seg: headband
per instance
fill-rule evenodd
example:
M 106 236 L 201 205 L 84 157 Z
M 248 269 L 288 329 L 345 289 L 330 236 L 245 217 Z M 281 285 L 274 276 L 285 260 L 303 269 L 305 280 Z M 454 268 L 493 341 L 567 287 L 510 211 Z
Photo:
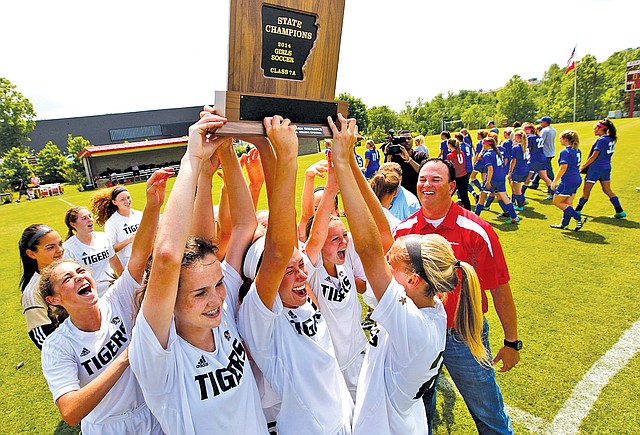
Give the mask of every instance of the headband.
M 607 130 L 608 130 L 608 127 L 604 124 L 601 122 L 599 122 L 595 125 L 597 125 L 601 128 Z
M 111 200 L 115 200 L 119 194 L 125 191 L 127 191 L 127 189 L 123 187 L 116 187 L 112 192 L 111 196 Z
M 52 231 L 54 231 L 51 227 L 44 225 L 42 225 L 33 235 L 30 239 L 27 245 L 27 249 L 30 249 L 36 241 L 37 241 L 43 236 L 48 233 Z
M 403 239 L 405 243 L 406 248 L 415 270 L 417 274 L 429 284 L 428 278 L 424 269 L 421 254 L 421 248 L 422 236 L 410 236 Z
M 246 253 L 243 265 L 243 273 L 245 277 L 251 279 L 252 281 L 256 278 L 259 267 L 262 260 L 265 246 L 265 241 L 266 237 L 263 236 L 256 240 L 249 248 Z

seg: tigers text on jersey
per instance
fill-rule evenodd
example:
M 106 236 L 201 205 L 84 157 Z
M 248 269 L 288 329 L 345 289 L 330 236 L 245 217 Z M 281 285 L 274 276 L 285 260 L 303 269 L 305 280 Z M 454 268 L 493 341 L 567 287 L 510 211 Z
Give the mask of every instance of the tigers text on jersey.
M 253 373 L 249 365 L 248 356 L 236 327 L 235 316 L 241 278 L 235 270 L 223 261 L 222 268 L 227 295 L 222 308 L 222 319 L 220 325 L 212 330 L 216 347 L 213 352 L 207 352 L 192 345 L 178 335 L 175 328 L 175 319 L 171 324 L 167 349 L 163 349 L 141 311 L 139 315 L 130 352 L 131 367 L 139 381 L 147 403 L 167 434 L 201 434 L 208 433 L 267 434 L 267 427 Z
M 80 331 L 68 317 L 44 342 L 42 353 L 42 369 L 55 401 L 65 394 L 82 388 L 102 373 L 110 363 L 124 351 L 131 341 L 135 310 L 134 301 L 134 294 L 139 285 L 126 269 L 123 274 L 98 302 L 101 315 L 101 325 L 99 330 L 94 332 Z M 130 367 L 128 367 L 101 401 L 82 421 L 82 434 L 122 433 L 123 428 L 129 433 L 149 433 L 149 428 L 155 425 L 158 429 L 153 433 L 160 433 L 157 423 L 148 410 L 138 383 Z M 129 418 L 131 414 L 139 414 L 133 418 Z
M 314 266 L 304 253 L 303 256 L 308 273 L 308 282 L 318 300 L 320 309 L 328 327 L 337 361 L 344 374 L 346 369 L 354 363 L 361 364 L 362 360 L 361 355 L 367 345 L 367 339 L 361 326 L 362 308 L 358 299 L 355 278 L 367 281 L 359 258 L 355 251 L 350 234 L 349 241 L 345 255 L 345 264 L 336 266 L 338 278 L 330 276 L 323 265 L 322 255 L 320 252 Z M 356 390 L 359 370 L 350 371 L 352 377 L 344 379 L 351 392 Z
M 105 223 L 104 230 L 110 242 L 114 245 L 123 241 L 135 234 L 142 219 L 142 212 L 132 209 L 131 208 L 129 217 L 124 216 L 117 212 L 113 213 Z M 131 253 L 132 244 L 129 244 L 116 253 L 123 267 L 126 267 L 129 258 Z
M 359 382 L 353 428 L 355 434 L 428 434 L 428 428 L 422 396 L 436 382 L 438 371 L 441 365 L 446 341 L 446 314 L 441 302 L 435 297 L 435 306 L 419 309 L 406 294 L 402 286 L 392 279 L 384 295 L 379 302 L 371 317 L 378 324 L 372 331 Z
M 272 310 L 265 307 L 256 290 L 255 282 L 241 305 L 239 315 L 239 329 L 255 362 L 271 387 L 282 399 L 277 425 L 279 434 L 283 435 L 296 434 L 350 434 L 353 403 L 334 354 L 333 346 L 326 323 L 318 308 L 308 299 L 304 306 L 296 308 L 285 308 L 278 294 Z
M 65 258 L 71 258 L 87 268 L 96 282 L 98 295 L 103 296 L 109 287 L 112 280 L 109 259 L 115 255 L 115 251 L 112 244 L 108 239 L 105 233 L 101 232 L 94 232 L 94 246 L 83 244 L 75 235 L 63 243 Z

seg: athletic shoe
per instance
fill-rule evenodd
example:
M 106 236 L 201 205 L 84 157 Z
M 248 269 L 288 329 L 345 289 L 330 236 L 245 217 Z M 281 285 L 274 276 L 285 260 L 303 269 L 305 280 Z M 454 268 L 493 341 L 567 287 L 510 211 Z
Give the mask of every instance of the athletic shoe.
M 500 214 L 499 213 L 498 217 L 503 218 L 510 217 L 510 214 L 508 212 L 504 212 Z
M 561 229 L 563 230 L 567 228 L 568 227 L 561 225 L 563 224 L 551 224 L 550 227 L 556 229 Z
M 574 231 L 578 231 L 582 228 L 584 224 L 587 220 L 586 216 L 585 218 L 581 218 L 581 220 L 577 221 L 576 226 L 574 230 Z
M 524 211 L 524 206 L 515 206 L 514 204 L 514 209 L 517 211 Z
M 622 211 L 623 212 L 616 213 L 611 217 L 618 219 L 623 219 L 627 217 L 627 216 L 626 212 Z
M 507 223 L 512 224 L 516 224 L 522 220 L 518 217 L 516 217 L 516 218 L 508 220 Z
M 551 200 L 553 199 L 553 195 L 551 195 L 547 196 L 544 200 L 546 201 L 547 200 Z
M 475 192 L 473 192 L 472 195 L 474 197 L 476 204 L 478 203 L 479 199 L 479 194 Z
M 529 201 L 525 199 L 524 204 L 524 205 L 528 205 L 529 203 Z

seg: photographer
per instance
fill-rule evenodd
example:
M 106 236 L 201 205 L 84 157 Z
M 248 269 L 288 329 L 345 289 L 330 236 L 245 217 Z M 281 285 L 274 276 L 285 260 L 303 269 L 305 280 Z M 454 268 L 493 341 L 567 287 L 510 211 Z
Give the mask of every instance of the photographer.
M 412 146 L 413 142 L 411 132 L 407 130 L 402 130 L 398 132 L 398 136 L 390 136 L 387 143 L 384 146 L 385 162 L 393 162 L 397 163 L 401 166 L 403 175 L 401 185 L 412 193 L 417 196 L 416 186 L 421 165 L 429 156 L 422 151 L 415 151 Z

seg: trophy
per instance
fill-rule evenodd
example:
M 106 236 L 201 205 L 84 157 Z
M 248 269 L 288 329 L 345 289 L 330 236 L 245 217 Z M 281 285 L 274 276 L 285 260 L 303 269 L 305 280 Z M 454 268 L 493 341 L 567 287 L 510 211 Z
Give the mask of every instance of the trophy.
M 345 0 L 230 0 L 230 32 L 228 82 L 227 91 L 216 91 L 215 96 L 216 113 L 226 117 L 229 121 L 215 133 L 223 136 L 266 135 L 263 123 L 263 118 L 277 114 L 290 119 L 297 127 L 298 137 L 326 138 L 333 136 L 327 124 L 328 115 L 336 119 L 338 112 L 348 116 L 348 102 L 335 101 L 335 89 Z

